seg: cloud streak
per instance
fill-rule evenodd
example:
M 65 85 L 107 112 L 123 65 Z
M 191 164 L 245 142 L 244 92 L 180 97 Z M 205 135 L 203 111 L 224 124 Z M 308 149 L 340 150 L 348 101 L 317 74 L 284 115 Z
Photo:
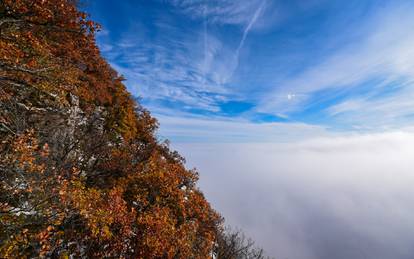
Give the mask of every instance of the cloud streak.
M 247 25 L 243 32 L 242 38 L 236 50 L 236 55 L 238 58 L 240 50 L 242 49 L 245 41 L 248 35 L 248 34 L 259 17 L 262 12 L 266 2 L 266 0 L 264 0 L 254 13 L 251 19 Z
M 266 3 L 266 0 L 263 0 L 259 7 L 256 10 L 253 15 L 251 19 L 245 28 L 243 32 L 241 40 L 235 52 L 235 65 L 233 71 L 237 69 L 239 62 L 239 60 L 240 52 L 244 45 L 246 39 L 250 31 L 263 11 L 264 8 Z

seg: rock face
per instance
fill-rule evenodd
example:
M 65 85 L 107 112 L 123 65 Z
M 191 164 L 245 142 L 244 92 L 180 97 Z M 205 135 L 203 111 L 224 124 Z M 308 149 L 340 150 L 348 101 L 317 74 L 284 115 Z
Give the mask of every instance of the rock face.
M 129 95 L 122 83 L 122 78 L 102 58 L 95 44 L 94 35 L 97 25 L 86 19 L 86 15 L 77 10 L 74 1 L 60 0 L 39 1 L 27 0 L 2 0 L 0 4 L 0 258 L 209 258 L 213 251 L 214 241 L 220 228 L 221 218 L 210 206 L 196 186 L 197 172 L 186 169 L 182 158 L 156 139 L 157 121 Z

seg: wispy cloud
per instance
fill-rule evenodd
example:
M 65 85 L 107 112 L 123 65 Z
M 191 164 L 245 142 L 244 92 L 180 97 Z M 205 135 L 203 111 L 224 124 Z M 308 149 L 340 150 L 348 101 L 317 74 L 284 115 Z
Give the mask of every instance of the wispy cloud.
M 362 113 L 368 108 L 376 117 L 387 109 L 387 113 L 396 118 L 407 115 L 414 112 L 411 106 L 403 105 L 407 95 L 411 96 L 413 91 L 414 69 L 414 53 L 413 49 L 414 39 L 412 32 L 414 28 L 414 20 L 411 14 L 414 8 L 411 4 L 395 5 L 391 5 L 379 10 L 376 14 L 359 26 L 360 32 L 364 32 L 365 36 L 325 56 L 321 62 L 309 68 L 289 79 L 279 82 L 272 94 L 264 98 L 258 109 L 262 111 L 285 113 L 301 112 L 314 105 L 319 103 L 318 99 L 326 92 L 338 92 L 343 95 L 347 95 L 345 100 L 331 108 L 327 107 L 330 115 L 339 115 L 357 109 Z M 380 95 L 387 92 L 396 81 L 400 87 L 394 91 L 391 98 L 388 94 Z M 292 102 L 292 98 L 286 98 L 286 90 L 293 94 L 301 95 L 303 97 Z M 362 87 L 370 88 L 361 95 L 354 90 Z M 389 120 L 386 122 L 391 123 L 396 121 Z M 375 83 L 369 82 L 376 79 Z M 374 113 L 375 109 L 379 113 Z
M 195 19 L 204 19 L 206 16 L 208 23 L 218 24 L 239 25 L 244 26 L 250 23 L 252 13 L 254 13 L 258 6 L 262 5 L 263 0 L 241 0 L 237 1 L 227 0 L 172 0 L 169 2 L 178 7 L 180 11 Z
M 333 105 L 327 109 L 328 114 L 334 118 L 339 118 L 342 123 L 359 127 L 365 126 L 365 130 L 370 129 L 382 130 L 392 128 L 397 129 L 408 125 L 412 125 L 411 121 L 414 114 L 414 105 L 413 101 L 414 95 L 414 82 L 411 78 L 406 81 L 397 85 L 402 89 L 397 91 L 397 93 L 390 94 L 378 98 L 370 96 L 358 97 L 351 98 Z
M 168 105 L 172 109 L 176 107 L 190 112 L 196 110 L 211 112 L 218 112 L 220 103 L 241 98 L 241 94 L 229 85 L 232 76 L 237 67 L 240 52 L 249 33 L 263 12 L 266 1 L 254 1 L 243 1 L 237 4 L 233 1 L 226 1 L 214 3 L 207 1 L 172 1 L 173 6 L 190 17 L 200 18 L 198 22 L 192 26 L 184 26 L 163 13 L 156 16 L 150 27 L 137 22 L 130 25 L 128 30 L 123 31 L 120 37 L 114 42 L 108 30 L 98 38 L 101 49 L 115 68 L 127 78 L 127 84 L 132 93 L 143 97 L 146 105 L 150 108 L 156 108 L 161 105 Z M 223 24 L 240 26 L 241 40 L 237 46 L 230 44 L 221 38 L 216 32 L 216 27 Z M 154 31 L 156 37 L 151 36 Z
M 107 31 L 98 38 L 101 49 L 114 67 L 127 77 L 126 83 L 133 94 L 142 96 L 145 103 L 150 109 L 186 112 L 186 115 L 205 114 L 215 117 L 222 115 L 223 103 L 234 101 L 250 103 L 250 111 L 237 114 L 247 120 L 255 114 L 271 114 L 293 120 L 331 126 L 350 127 L 364 129 L 404 125 L 410 123 L 414 110 L 409 101 L 414 92 L 412 82 L 414 78 L 414 37 L 411 33 L 414 27 L 414 5 L 408 1 L 395 1 L 365 9 L 366 5 L 358 1 L 351 1 L 349 5 L 336 2 L 329 4 L 323 1 L 279 3 L 262 0 L 242 1 L 221 0 L 162 0 L 157 4 L 169 10 L 149 9 L 151 22 L 136 19 L 116 37 Z M 273 23 L 269 15 L 285 17 L 276 26 L 260 30 L 263 23 Z M 332 10 L 336 12 L 344 6 L 345 18 L 323 13 Z M 372 120 L 380 115 L 386 114 L 382 120 Z M 317 22 L 312 19 L 318 15 L 322 16 Z M 351 18 L 358 18 L 341 26 Z M 320 6 L 327 5 L 326 10 Z
M 195 108 L 213 111 L 217 111 L 217 102 L 224 100 L 229 93 L 226 88 L 221 85 L 222 75 L 211 70 L 213 66 L 220 65 L 215 58 L 221 46 L 220 41 L 209 35 L 205 35 L 201 32 L 188 31 L 185 33 L 176 28 L 170 28 L 166 31 L 161 27 L 156 28 L 167 35 L 152 40 L 145 35 L 135 35 L 133 28 L 130 32 L 125 33 L 123 37 L 114 43 L 103 39 L 100 42 L 101 49 L 116 70 L 127 78 L 127 84 L 133 93 L 144 97 L 146 102 L 161 101 L 177 102 L 186 105 L 190 108 Z M 168 37 L 175 32 L 179 32 L 181 36 Z M 203 41 L 207 41 L 208 45 L 203 52 Z

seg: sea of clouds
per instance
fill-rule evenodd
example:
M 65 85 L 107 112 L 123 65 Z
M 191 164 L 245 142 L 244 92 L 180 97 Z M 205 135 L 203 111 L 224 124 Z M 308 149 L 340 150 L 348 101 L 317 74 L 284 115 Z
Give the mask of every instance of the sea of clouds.
M 284 143 L 223 143 L 219 144 L 203 143 L 177 143 L 172 146 L 185 156 L 189 167 L 197 167 L 201 177 L 199 185 L 213 206 L 225 217 L 228 224 L 241 228 L 272 256 L 282 259 L 354 259 L 365 258 L 388 259 L 414 259 L 414 133 L 400 131 L 396 132 L 375 134 L 320 137 Z

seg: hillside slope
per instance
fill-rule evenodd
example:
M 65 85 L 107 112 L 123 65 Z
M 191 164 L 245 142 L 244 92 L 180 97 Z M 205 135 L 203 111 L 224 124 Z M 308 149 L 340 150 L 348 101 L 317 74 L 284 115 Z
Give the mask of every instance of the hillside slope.
M 0 4 L 0 252 L 2 258 L 62 257 L 113 258 L 209 258 L 222 220 L 196 187 L 197 173 L 185 169 L 183 158 L 171 151 L 165 143 L 159 143 L 155 136 L 157 122 L 149 113 L 133 100 L 123 84 L 123 80 L 106 62 L 100 55 L 94 39 L 94 33 L 98 28 L 84 13 L 77 11 L 74 1 L 58 0 L 2 0 Z

